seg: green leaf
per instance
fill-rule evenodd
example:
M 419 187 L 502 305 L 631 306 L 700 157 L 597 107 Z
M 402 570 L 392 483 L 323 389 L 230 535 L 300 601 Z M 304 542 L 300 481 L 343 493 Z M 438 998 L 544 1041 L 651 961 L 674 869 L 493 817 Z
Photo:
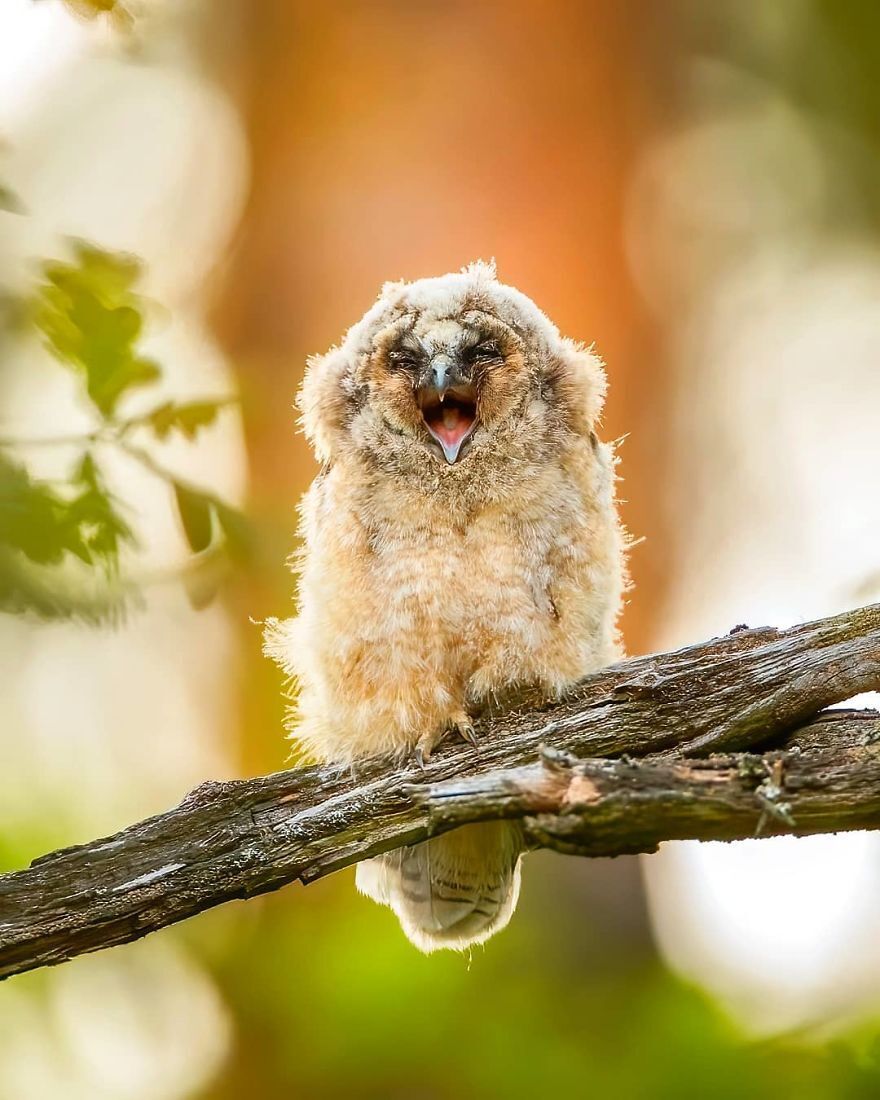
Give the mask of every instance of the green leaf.
M 135 540 L 131 529 L 118 512 L 113 498 L 107 489 L 91 456 L 85 455 L 64 494 L 51 483 L 33 479 L 25 468 L 0 453 L 0 546 L 20 553 L 35 563 L 42 565 L 58 565 L 66 555 L 73 555 L 89 566 L 100 565 L 108 574 L 117 572 L 120 549 L 123 544 L 133 544 Z
M 32 480 L 25 468 L 0 455 L 0 546 L 5 546 L 21 552 L 33 561 L 41 564 L 58 563 L 68 550 L 80 556 L 86 551 L 75 526 L 71 526 L 67 512 L 67 503 L 48 483 Z
M 178 511 L 188 544 L 194 553 L 201 553 L 211 544 L 213 536 L 213 502 L 210 498 L 175 480 L 173 487 Z
M 255 534 L 253 525 L 243 513 L 238 510 L 220 502 L 215 502 L 215 512 L 221 529 L 225 537 L 230 557 L 244 563 L 253 560 L 255 549 Z
M 127 2 L 123 4 L 122 0 L 64 0 L 67 7 L 76 15 L 86 19 L 96 19 L 102 16 L 110 17 L 120 29 L 128 29 L 133 25 L 134 19 Z
M 26 614 L 45 620 L 75 620 L 94 626 L 117 625 L 123 621 L 131 607 L 141 605 L 140 593 L 132 585 L 115 579 L 100 578 L 94 570 L 72 572 L 62 566 L 36 564 L 22 554 L 0 546 L 0 612 L 19 615 Z
M 84 378 L 88 396 L 106 419 L 113 414 L 121 398 L 132 389 L 154 383 L 162 376 L 158 365 L 140 355 L 137 347 L 143 328 L 143 301 L 133 290 L 141 274 L 141 263 L 134 257 L 104 251 L 84 242 L 75 242 L 75 262 L 48 261 L 42 267 L 44 280 L 39 286 L 33 301 L 34 320 L 56 358 Z
M 8 213 L 21 214 L 25 212 L 25 208 L 19 197 L 7 186 L 0 182 L 0 210 L 4 211 Z
M 193 440 L 201 428 L 211 425 L 215 421 L 219 411 L 228 402 L 224 400 L 204 400 L 180 404 L 176 404 L 169 401 L 158 407 L 144 417 L 144 421 L 151 427 L 158 438 L 164 440 L 170 433 L 177 431 L 188 439 Z
M 118 571 L 119 554 L 123 544 L 134 545 L 136 541 L 133 531 L 117 510 L 116 502 L 108 490 L 90 453 L 86 453 L 74 477 L 73 484 L 79 491 L 70 506 L 71 517 L 78 526 L 86 553 L 82 560 L 101 562 L 108 574 Z
M 232 561 L 246 559 L 252 554 L 253 534 L 250 524 L 241 513 L 213 497 L 199 492 L 176 481 L 174 489 L 179 513 L 189 545 L 198 557 L 182 575 L 187 596 L 192 607 L 199 610 L 207 606 L 215 597 Z M 224 537 L 218 539 L 218 526 Z
M 216 597 L 229 570 L 229 559 L 222 544 L 214 544 L 205 553 L 201 554 L 183 574 L 183 585 L 189 603 L 196 610 L 202 610 L 211 604 Z

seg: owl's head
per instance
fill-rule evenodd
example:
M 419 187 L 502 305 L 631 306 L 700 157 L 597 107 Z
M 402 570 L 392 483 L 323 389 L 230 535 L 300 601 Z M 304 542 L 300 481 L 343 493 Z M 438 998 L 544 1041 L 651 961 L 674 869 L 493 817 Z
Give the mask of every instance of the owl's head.
M 459 479 L 518 463 L 527 465 L 544 458 L 573 434 L 585 436 L 592 430 L 604 398 L 605 378 L 601 363 L 589 350 L 565 338 L 527 296 L 497 281 L 493 266 L 476 262 L 459 273 L 385 285 L 373 307 L 349 330 L 339 347 L 310 360 L 299 401 L 305 431 L 322 463 L 332 462 L 344 454 L 353 454 L 386 470 L 408 475 Z

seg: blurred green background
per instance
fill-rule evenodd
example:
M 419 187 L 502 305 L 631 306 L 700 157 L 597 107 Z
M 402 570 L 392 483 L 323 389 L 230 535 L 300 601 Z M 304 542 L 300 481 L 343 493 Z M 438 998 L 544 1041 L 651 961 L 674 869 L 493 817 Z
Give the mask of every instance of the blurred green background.
M 103 835 L 172 804 L 203 779 L 257 774 L 286 766 L 282 678 L 261 655 L 259 620 L 290 609 L 296 502 L 316 471 L 290 408 L 308 354 L 326 350 L 367 307 L 384 280 L 451 271 L 476 258 L 496 258 L 500 277 L 530 294 L 569 336 L 595 342 L 611 378 L 605 437 L 620 437 L 625 521 L 639 539 L 623 630 L 631 653 L 680 645 L 744 621 L 782 624 L 877 598 L 880 591 L 880 188 L 880 8 L 866 0 L 661 0 L 568 4 L 348 3 L 321 6 L 293 0 L 2 0 L 0 25 L 0 869 L 18 868 L 46 850 Z M 586 861 L 537 852 L 526 860 L 522 903 L 510 929 L 471 956 L 419 956 L 388 913 L 355 894 L 352 873 L 216 910 L 145 940 L 0 985 L 0 1100 L 162 1100 L 345 1096 L 423 1098 L 506 1096 L 851 1098 L 880 1096 L 880 851 L 873 835 L 731 845 L 670 844 L 651 858 Z

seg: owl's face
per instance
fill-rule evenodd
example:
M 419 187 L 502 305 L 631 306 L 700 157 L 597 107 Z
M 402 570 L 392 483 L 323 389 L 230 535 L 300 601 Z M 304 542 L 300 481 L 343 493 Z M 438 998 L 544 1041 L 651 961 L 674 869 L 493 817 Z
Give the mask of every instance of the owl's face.
M 427 452 L 426 459 L 451 464 L 465 461 L 471 449 L 489 444 L 495 431 L 524 406 L 532 389 L 522 341 L 508 326 L 491 314 L 474 311 L 459 318 L 436 319 L 404 318 L 380 332 L 367 366 L 368 405 L 394 435 L 404 434 Z
M 344 453 L 427 486 L 436 486 L 437 479 L 461 486 L 471 476 L 503 482 L 529 473 L 572 435 L 588 435 L 601 406 L 605 386 L 601 364 L 591 352 L 565 338 L 526 296 L 498 282 L 492 267 L 478 263 L 457 274 L 386 286 L 370 311 L 350 330 L 340 346 L 310 362 L 300 399 L 305 429 L 322 461 L 331 462 Z

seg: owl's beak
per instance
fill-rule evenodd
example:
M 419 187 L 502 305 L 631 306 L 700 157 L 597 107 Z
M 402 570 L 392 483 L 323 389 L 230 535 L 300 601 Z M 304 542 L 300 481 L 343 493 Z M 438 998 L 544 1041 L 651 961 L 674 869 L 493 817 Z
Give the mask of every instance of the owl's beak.
M 462 448 L 476 426 L 477 418 L 476 389 L 473 385 L 458 382 L 454 377 L 450 378 L 445 363 L 433 366 L 430 381 L 416 389 L 417 401 L 428 431 L 441 448 L 448 463 L 453 465 L 460 456 Z

